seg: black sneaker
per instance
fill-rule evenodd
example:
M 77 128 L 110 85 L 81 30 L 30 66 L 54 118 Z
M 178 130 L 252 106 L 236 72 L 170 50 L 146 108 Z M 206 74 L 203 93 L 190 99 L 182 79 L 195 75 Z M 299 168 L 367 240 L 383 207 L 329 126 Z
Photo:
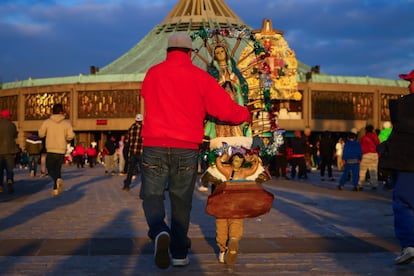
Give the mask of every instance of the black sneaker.
M 13 180 L 9 179 L 7 181 L 8 188 L 8 192 L 9 194 L 13 194 L 14 193 Z
M 342 191 L 343 190 L 343 186 L 339 185 L 337 187 L 338 190 Z
M 170 258 L 169 251 L 170 237 L 169 233 L 165 231 L 163 231 L 158 234 L 155 239 L 155 246 L 154 255 L 155 263 L 159 268 L 164 269 L 168 268 L 170 265 Z

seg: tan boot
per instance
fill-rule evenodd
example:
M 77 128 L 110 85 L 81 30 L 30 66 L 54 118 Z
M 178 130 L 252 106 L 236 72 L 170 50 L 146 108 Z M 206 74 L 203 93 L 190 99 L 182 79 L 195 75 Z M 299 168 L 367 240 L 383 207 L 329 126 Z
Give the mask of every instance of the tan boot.
M 56 182 L 57 186 L 57 189 L 59 194 L 63 192 L 63 179 L 59 178 L 58 178 Z
M 228 245 L 228 249 L 225 256 L 225 263 L 230 265 L 235 264 L 235 263 L 237 259 L 239 242 L 237 239 L 233 238 L 232 237 L 229 241 Z

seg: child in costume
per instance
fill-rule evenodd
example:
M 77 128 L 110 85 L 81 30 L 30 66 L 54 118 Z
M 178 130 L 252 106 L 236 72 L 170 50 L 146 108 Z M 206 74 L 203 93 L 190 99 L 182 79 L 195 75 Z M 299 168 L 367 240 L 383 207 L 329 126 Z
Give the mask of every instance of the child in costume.
M 239 243 L 243 234 L 243 218 L 216 218 L 216 241 L 220 251 L 219 254 L 219 263 L 233 264 L 236 262 L 237 258 Z M 260 158 L 256 155 L 244 155 L 238 152 L 229 157 L 230 156 L 226 153 L 216 159 L 216 169 L 225 177 L 226 181 L 234 181 L 247 180 L 248 177 L 256 174 L 261 164 Z M 251 167 L 244 167 L 246 162 L 251 162 Z

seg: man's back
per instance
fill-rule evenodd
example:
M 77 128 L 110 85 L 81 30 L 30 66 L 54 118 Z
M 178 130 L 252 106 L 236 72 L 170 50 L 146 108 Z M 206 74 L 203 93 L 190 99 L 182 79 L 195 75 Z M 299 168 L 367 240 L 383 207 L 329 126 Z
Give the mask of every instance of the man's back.
M 215 80 L 204 71 L 192 64 L 188 54 L 178 51 L 174 51 L 167 54 L 167 59 L 149 70 L 144 80 L 142 89 L 145 105 L 146 115 L 142 133 L 144 145 L 155 146 L 163 145 L 168 147 L 187 148 L 196 149 L 201 142 L 204 134 L 203 121 L 207 112 L 214 117 L 235 123 L 249 121 L 250 115 L 246 108 L 239 106 L 232 108 L 233 102 L 229 95 L 219 86 Z
M 17 146 L 15 140 L 17 137 L 17 129 L 13 122 L 9 120 L 0 118 L 0 154 L 14 154 L 18 152 Z
M 50 118 L 44 121 L 39 130 L 39 137 L 46 137 L 46 148 L 48 152 L 63 154 L 66 152 L 66 146 L 67 142 L 73 139 L 75 135 L 72 127 L 69 122 L 65 120 L 65 116 L 62 114 L 52 114 Z

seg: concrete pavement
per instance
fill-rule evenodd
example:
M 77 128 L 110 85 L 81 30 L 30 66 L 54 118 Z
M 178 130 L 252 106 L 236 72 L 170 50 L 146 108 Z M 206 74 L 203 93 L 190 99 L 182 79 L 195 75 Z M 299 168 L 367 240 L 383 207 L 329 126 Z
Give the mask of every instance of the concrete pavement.
M 4 193 L 0 195 L 0 275 L 197 275 L 375 275 L 414 275 L 414 264 L 396 267 L 392 262 L 401 249 L 394 237 L 391 201 L 392 192 L 380 190 L 351 191 L 351 183 L 347 184 L 344 191 L 336 190 L 337 181 L 319 181 L 318 172 L 311 172 L 307 181 L 273 179 L 264 186 L 276 195 L 271 212 L 258 218 L 246 219 L 244 237 L 240 244 L 239 258 L 233 267 L 217 263 L 214 218 L 205 213 L 205 205 L 209 193 L 195 190 L 189 237 L 193 240 L 189 267 L 159 270 L 153 263 L 153 246 L 147 237 L 147 227 L 139 197 L 139 178 L 129 192 L 121 191 L 124 176 L 104 175 L 104 167 L 78 169 L 74 166 L 65 165 L 63 170 L 64 192 L 60 197 L 52 197 L 50 192 L 52 185 L 50 178 L 31 178 L 27 170 L 15 169 L 15 193 L 11 195 Z M 339 172 L 335 172 L 335 178 L 339 179 Z

